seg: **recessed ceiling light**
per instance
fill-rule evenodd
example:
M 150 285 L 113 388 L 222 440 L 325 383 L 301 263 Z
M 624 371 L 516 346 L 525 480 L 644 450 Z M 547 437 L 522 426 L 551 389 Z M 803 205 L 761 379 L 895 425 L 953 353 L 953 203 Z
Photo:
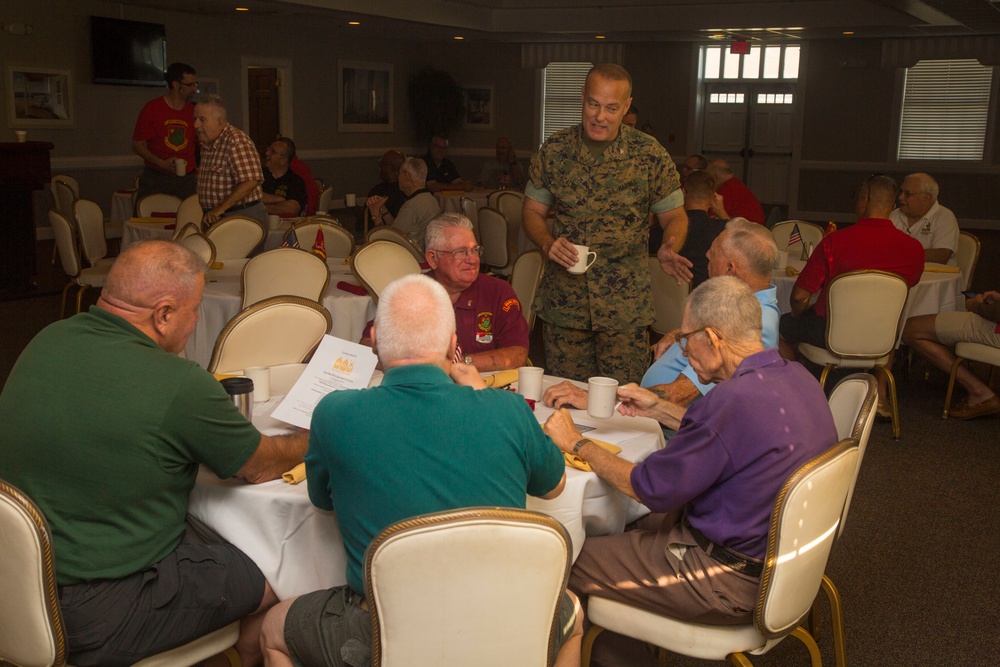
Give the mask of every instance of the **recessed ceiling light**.
M 235 10 L 238 11 L 249 11 L 249 8 L 247 7 L 236 7 Z
M 607 37 L 604 35 L 595 35 L 595 39 L 604 39 Z
M 464 40 L 464 37 L 462 36 L 454 36 L 453 39 L 456 40 Z
M 362 24 L 358 21 L 348 21 L 348 25 L 355 26 L 361 25 Z
M 853 35 L 855 34 L 854 31 L 843 31 L 842 34 L 845 35 Z

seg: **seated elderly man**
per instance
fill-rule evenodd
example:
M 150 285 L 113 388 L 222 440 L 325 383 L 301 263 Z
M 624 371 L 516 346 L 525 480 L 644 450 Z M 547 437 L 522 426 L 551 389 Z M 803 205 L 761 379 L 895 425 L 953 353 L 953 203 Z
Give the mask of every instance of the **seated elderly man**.
M 766 228 L 737 217 L 727 223 L 724 231 L 716 237 L 707 253 L 709 276 L 734 276 L 749 285 L 761 305 L 762 343 L 768 349 L 776 347 L 778 338 L 778 323 L 780 314 L 776 297 L 776 289 L 770 282 L 771 272 L 778 260 L 778 250 L 772 235 Z M 643 377 L 642 386 L 648 388 L 663 400 L 671 402 L 683 413 L 683 408 L 710 391 L 714 385 L 701 382 L 682 349 L 675 341 L 676 331 L 663 336 L 654 349 L 655 361 Z M 547 389 L 543 397 L 546 405 L 557 407 L 569 406 L 583 409 L 587 407 L 587 392 L 565 381 Z
M 643 527 L 608 537 L 588 537 L 570 575 L 570 589 L 582 598 L 594 594 L 679 619 L 717 625 L 751 622 L 766 548 L 770 513 L 780 488 L 793 471 L 837 442 L 837 433 L 827 401 L 816 380 L 801 365 L 782 359 L 776 350 L 765 350 L 761 342 L 761 308 L 750 287 L 735 277 L 712 278 L 691 293 L 686 305 L 682 332 L 676 338 L 702 382 L 718 382 L 715 389 L 695 404 L 679 420 L 676 407 L 632 383 L 619 389 L 622 414 L 654 417 L 670 428 L 680 428 L 666 446 L 637 465 L 609 453 L 579 433 L 566 410 L 556 411 L 544 427 L 563 452 L 573 452 L 589 463 L 600 478 L 665 517 L 650 516 Z
M 506 137 L 500 137 L 497 141 L 495 149 L 496 158 L 485 162 L 481 169 L 478 181 L 478 186 L 492 190 L 503 189 L 510 189 L 523 190 L 527 182 L 526 173 L 522 165 L 518 160 L 510 139 Z
M 128 666 L 147 656 L 173 648 L 243 618 L 237 650 L 244 665 L 260 661 L 259 630 L 264 611 L 278 601 L 260 570 L 245 554 L 221 540 L 213 544 L 192 543 L 185 539 L 185 515 L 199 465 L 205 465 L 222 478 L 236 477 L 255 483 L 275 479 L 300 461 L 308 446 L 305 434 L 283 437 L 262 436 L 239 412 L 214 376 L 179 356 L 196 323 L 204 282 L 204 264 L 190 251 L 170 241 L 154 240 L 133 244 L 118 257 L 109 272 L 100 299 L 90 311 L 50 325 L 33 339 L 15 365 L 0 398 L 4 438 L 0 456 L 0 476 L 24 491 L 38 504 L 51 527 L 61 610 L 67 631 L 69 660 L 74 665 Z M 230 664 L 220 656 L 209 664 Z
M 404 154 L 397 150 L 392 149 L 385 152 L 379 162 L 379 176 L 380 182 L 373 186 L 368 193 L 367 199 L 377 196 L 386 198 L 384 204 L 389 214 L 395 217 L 406 200 L 406 195 L 400 190 L 398 182 L 400 170 L 406 158 Z
M 308 196 L 305 181 L 291 169 L 291 163 L 295 155 L 295 144 L 290 138 L 280 137 L 267 148 L 263 162 L 263 171 L 262 200 L 269 214 L 294 216 L 306 211 L 308 204 Z
M 377 534 L 389 524 L 420 514 L 472 506 L 525 507 L 526 494 L 547 498 L 559 496 L 566 481 L 563 456 L 541 429 L 521 396 L 487 388 L 472 366 L 451 363 L 456 343 L 455 322 L 450 297 L 441 285 L 423 275 L 409 275 L 390 284 L 381 296 L 373 333 L 376 351 L 386 372 L 381 385 L 372 389 L 334 391 L 321 400 L 313 415 L 309 449 L 305 458 L 309 497 L 318 507 L 335 511 L 348 559 L 347 585 L 280 602 L 264 620 L 263 641 L 267 665 L 341 666 L 370 664 L 371 621 L 364 598 L 362 567 L 365 550 Z M 561 607 L 558 666 L 580 665 L 581 614 L 574 615 L 575 601 L 566 594 Z
M 395 217 L 386 207 L 387 197 L 375 195 L 368 198 L 367 205 L 372 218 L 376 224 L 384 223 L 392 226 L 407 235 L 423 250 L 425 246 L 426 227 L 435 216 L 441 213 L 441 209 L 435 196 L 425 187 L 426 165 L 420 158 L 407 158 L 400 169 L 398 178 L 399 188 L 408 197 Z
M 898 202 L 899 206 L 889 216 L 895 227 L 919 241 L 925 252 L 926 261 L 957 266 L 957 250 L 959 234 L 959 227 L 954 213 L 938 202 L 939 186 L 931 176 L 925 173 L 914 173 L 905 177 L 899 191 Z
M 966 312 L 943 312 L 936 315 L 917 316 L 906 320 L 902 341 L 940 370 L 949 373 L 955 360 L 954 347 L 958 342 L 971 342 L 1000 348 L 1000 292 L 988 291 L 966 299 Z M 964 364 L 956 369 L 956 380 L 967 391 L 967 397 L 948 412 L 950 417 L 962 420 L 1000 413 L 1000 397 Z

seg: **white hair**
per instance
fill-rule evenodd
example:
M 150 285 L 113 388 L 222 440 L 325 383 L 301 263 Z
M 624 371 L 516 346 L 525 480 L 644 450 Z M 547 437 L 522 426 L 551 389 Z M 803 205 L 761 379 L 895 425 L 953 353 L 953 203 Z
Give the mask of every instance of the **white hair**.
M 762 311 L 760 303 L 747 283 L 733 276 L 718 276 L 705 281 L 689 295 L 686 306 L 688 320 L 692 329 L 712 327 L 725 339 L 738 346 L 760 342 L 762 333 Z
M 416 359 L 444 359 L 450 356 L 451 339 L 456 330 L 454 311 L 449 295 L 442 285 L 429 277 L 419 274 L 411 274 L 398 279 L 389 284 L 380 296 L 375 321 L 375 343 L 380 361 L 386 367 L 401 361 Z

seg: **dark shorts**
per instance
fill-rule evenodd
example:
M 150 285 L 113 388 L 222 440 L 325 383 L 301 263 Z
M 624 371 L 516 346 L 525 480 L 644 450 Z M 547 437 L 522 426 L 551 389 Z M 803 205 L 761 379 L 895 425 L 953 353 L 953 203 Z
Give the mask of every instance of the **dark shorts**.
M 372 622 L 369 613 L 361 608 L 361 599 L 347 585 L 304 595 L 296 599 L 289 608 L 286 618 L 284 631 L 286 644 L 295 667 L 369 667 L 371 663 L 371 644 Z M 561 648 L 572 632 L 575 620 L 575 611 L 572 599 L 564 592 L 560 604 L 557 649 Z
M 265 578 L 258 568 L 245 554 L 229 544 L 201 545 L 183 543 L 163 560 L 135 574 L 116 580 L 101 580 L 59 587 L 60 602 L 69 645 L 69 662 L 80 667 L 99 665 L 110 667 L 130 665 L 147 656 L 174 648 L 252 614 L 260 606 L 265 588 Z
M 779 321 L 779 333 L 782 339 L 793 345 L 803 342 L 817 347 L 825 348 L 826 344 L 825 336 L 826 332 L 825 318 L 816 315 L 813 309 L 809 307 L 798 319 L 789 314 L 782 314 Z

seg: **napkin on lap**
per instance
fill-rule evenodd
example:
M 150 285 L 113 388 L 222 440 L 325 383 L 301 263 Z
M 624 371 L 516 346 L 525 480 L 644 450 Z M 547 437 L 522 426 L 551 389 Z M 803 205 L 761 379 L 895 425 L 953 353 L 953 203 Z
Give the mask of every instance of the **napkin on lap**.
M 592 466 L 577 455 L 568 452 L 564 452 L 564 459 L 567 466 L 588 472 L 592 472 Z M 603 441 L 592 438 L 587 439 L 609 452 L 616 455 L 622 451 L 620 447 Z
M 283 480 L 290 484 L 297 484 L 305 480 L 306 476 L 306 470 L 304 462 L 299 464 L 292 469 L 282 474 Z
M 499 371 L 489 376 L 483 378 L 487 387 L 500 388 L 505 387 L 517 381 L 517 369 L 513 370 L 509 370 Z

